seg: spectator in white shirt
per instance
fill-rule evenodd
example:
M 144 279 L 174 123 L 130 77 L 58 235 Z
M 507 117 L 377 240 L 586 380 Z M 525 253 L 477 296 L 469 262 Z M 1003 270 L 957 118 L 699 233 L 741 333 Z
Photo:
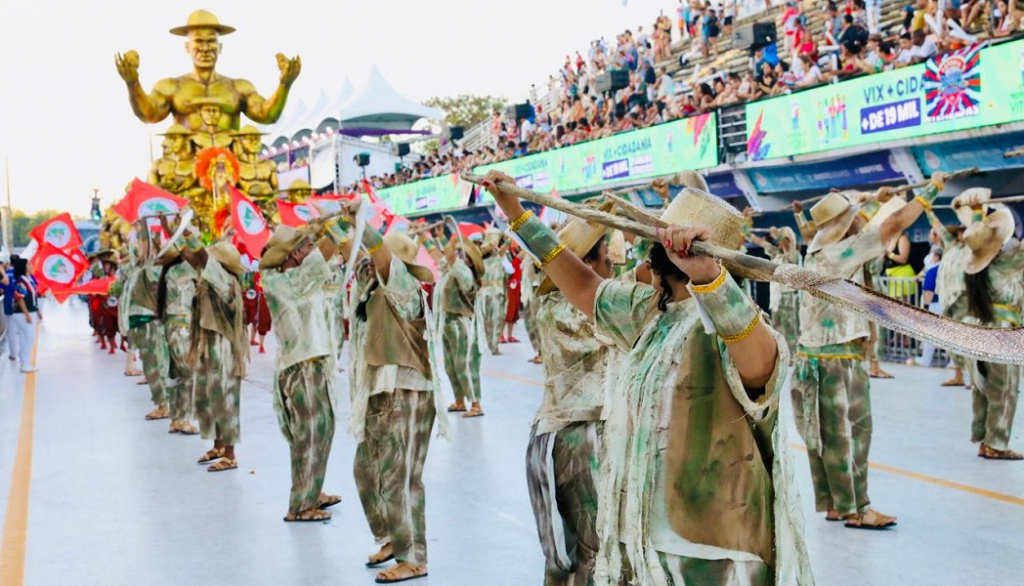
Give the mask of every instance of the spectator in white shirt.
M 927 37 L 924 31 L 919 29 L 912 32 L 912 40 L 913 46 L 911 50 L 911 63 L 920 63 L 925 61 L 936 54 L 938 49 L 935 43 Z
M 900 50 L 896 58 L 895 63 L 897 68 L 906 66 L 912 63 L 914 47 L 911 34 L 905 32 L 900 35 L 899 43 L 900 45 Z

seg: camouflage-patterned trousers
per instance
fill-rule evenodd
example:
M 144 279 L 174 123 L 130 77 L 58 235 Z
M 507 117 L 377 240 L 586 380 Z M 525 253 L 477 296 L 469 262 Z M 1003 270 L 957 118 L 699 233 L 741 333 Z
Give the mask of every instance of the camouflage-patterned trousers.
M 527 483 L 542 550 L 545 556 L 545 586 L 561 586 L 571 584 L 583 586 L 593 585 L 593 572 L 600 541 L 597 530 L 599 469 L 598 454 L 602 422 L 577 422 L 555 432 L 536 435 L 536 424 L 532 429 L 526 455 Z
M 335 358 L 340 359 L 344 345 L 346 332 L 345 326 L 344 299 L 343 295 L 339 295 L 327 301 L 331 306 L 331 311 L 330 316 L 333 321 L 333 327 L 336 345 L 336 351 Z
M 815 495 L 816 511 L 834 510 L 841 514 L 853 513 L 868 506 L 868 461 L 872 431 L 869 376 L 864 363 L 861 344 L 851 343 L 812 348 L 800 347 L 795 361 L 792 394 L 793 407 L 797 428 L 807 447 Z
M 354 471 L 356 484 L 365 515 L 376 542 L 380 545 L 391 543 L 396 561 L 419 565 L 427 563 L 425 511 L 425 498 L 422 475 L 436 412 L 432 392 L 397 389 L 392 392 L 380 393 L 369 398 L 364 441 L 358 444 L 355 458 Z
M 443 320 L 442 342 L 444 353 L 444 361 L 445 369 L 452 386 L 455 398 L 472 402 L 480 400 L 481 394 L 480 374 L 481 354 L 476 338 L 476 331 L 472 317 L 449 313 L 444 313 Z
M 505 290 L 494 287 L 484 287 L 479 290 L 478 301 L 482 305 L 487 346 L 491 354 L 499 354 L 499 342 L 504 324 L 504 320 L 507 312 L 507 304 Z
M 539 299 L 535 298 L 528 304 L 527 304 L 523 313 L 523 319 L 529 340 L 535 352 L 539 354 L 541 346 L 540 343 L 540 333 L 537 324 L 537 309 L 539 306 Z
M 281 430 L 290 447 L 292 483 L 289 504 L 289 513 L 295 514 L 318 507 L 335 430 L 335 418 L 329 392 L 329 382 L 334 374 L 328 371 L 328 357 L 322 356 L 292 365 L 277 373 L 275 381 L 274 402 Z
M 982 442 L 988 447 L 998 450 L 1007 450 L 1016 410 L 1021 374 L 1021 366 L 975 361 L 971 363 L 974 383 L 972 394 L 973 400 L 972 443 Z
M 186 318 L 171 316 L 167 318 L 165 331 L 169 352 L 169 366 L 166 390 L 168 404 L 172 420 L 191 420 L 194 416 L 194 398 L 195 376 L 188 362 L 187 356 L 190 348 L 190 329 Z
M 737 561 L 726 559 L 710 560 L 686 557 L 657 551 L 659 563 L 666 578 L 666 586 L 688 586 L 692 585 L 709 586 L 772 586 L 775 582 L 773 569 L 761 561 Z M 632 570 L 624 553 L 623 554 L 624 571 L 619 581 L 619 586 L 631 586 L 635 583 Z
M 778 309 L 772 316 L 772 323 L 777 331 L 783 334 L 790 352 L 791 357 L 797 354 L 799 334 L 799 293 L 795 291 L 790 291 L 781 293 Z
M 131 329 L 131 337 L 139 349 L 145 378 L 150 388 L 152 402 L 158 407 L 167 406 L 166 388 L 169 363 L 169 353 L 168 342 L 162 321 L 154 319 L 144 324 Z
M 233 355 L 230 341 L 221 335 L 205 330 L 198 335 L 207 336 L 207 352 L 200 356 L 196 366 L 195 407 L 202 438 L 209 440 L 219 440 L 228 445 L 240 444 L 240 396 L 242 379 L 233 375 L 234 366 Z

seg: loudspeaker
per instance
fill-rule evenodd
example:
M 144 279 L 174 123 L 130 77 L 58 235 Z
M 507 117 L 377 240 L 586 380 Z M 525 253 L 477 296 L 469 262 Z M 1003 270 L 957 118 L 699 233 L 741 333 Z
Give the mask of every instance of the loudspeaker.
M 370 161 L 370 154 L 366 152 L 362 152 L 357 154 L 354 160 L 359 167 L 365 167 L 369 165 Z
M 461 140 L 464 136 L 464 131 L 463 127 L 459 126 L 451 126 L 450 129 L 450 136 L 451 140 Z
M 521 104 L 509 105 L 506 109 L 505 115 L 507 119 L 514 119 L 519 120 L 527 118 L 530 116 L 531 106 L 525 103 Z
M 400 157 L 404 157 L 410 153 L 410 147 L 408 143 L 397 143 L 397 155 Z
M 604 93 L 628 87 L 629 83 L 629 72 L 625 70 L 612 70 L 596 77 L 595 82 L 595 88 L 598 93 Z
M 777 34 L 775 22 L 757 22 L 741 27 L 735 28 L 733 32 L 733 47 L 739 49 L 756 49 L 777 42 Z

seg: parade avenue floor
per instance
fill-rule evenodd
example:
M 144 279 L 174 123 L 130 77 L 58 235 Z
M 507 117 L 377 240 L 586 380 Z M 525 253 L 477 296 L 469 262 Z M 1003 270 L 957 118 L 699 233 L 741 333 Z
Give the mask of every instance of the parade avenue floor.
M 274 342 L 268 339 L 268 354 L 254 356 L 242 399 L 242 439 L 238 470 L 211 475 L 194 462 L 208 447 L 200 438 L 167 434 L 168 421 L 146 422 L 142 416 L 151 409 L 148 389 L 123 376 L 124 355 L 108 356 L 93 344 L 80 303 L 46 307 L 37 356 L 39 374 L 26 378 L 4 357 L 0 362 L 0 503 L 5 504 L 0 584 L 24 583 L 31 585 L 372 585 L 375 572 L 364 568 L 365 557 L 376 550 L 356 495 L 352 474 L 355 443 L 346 431 L 349 410 L 347 378 L 339 376 L 341 405 L 325 490 L 344 497 L 327 524 L 284 524 L 290 482 L 288 448 L 280 432 L 271 399 Z M 787 396 L 782 402 L 798 468 L 811 556 L 818 585 L 1024 584 L 1024 462 L 984 461 L 968 439 L 972 403 L 967 389 L 939 387 L 950 371 L 886 365 L 896 379 L 873 382 L 874 433 L 870 487 L 874 505 L 883 512 L 900 516 L 898 528 L 886 532 L 853 531 L 814 513 L 806 458 L 794 429 Z M 419 586 L 541 585 L 543 563 L 524 478 L 524 456 L 531 419 L 542 395 L 543 367 L 526 363 L 532 349 L 525 343 L 503 346 L 504 355 L 483 358 L 483 418 L 455 420 L 452 441 L 433 440 L 425 470 L 430 574 Z M 1019 413 L 1010 447 L 1024 451 L 1024 424 Z

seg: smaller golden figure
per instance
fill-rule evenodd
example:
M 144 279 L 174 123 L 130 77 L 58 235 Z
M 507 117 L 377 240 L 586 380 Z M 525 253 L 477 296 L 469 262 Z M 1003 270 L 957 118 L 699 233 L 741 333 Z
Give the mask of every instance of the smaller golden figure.
M 213 147 L 227 148 L 231 146 L 233 139 L 231 130 L 224 128 L 222 121 L 226 116 L 218 99 L 214 98 L 200 98 L 193 101 L 193 106 L 198 106 L 198 110 L 202 123 L 194 132 L 192 140 L 200 150 L 204 148 Z
M 152 165 L 147 178 L 148 182 L 176 195 L 190 199 L 200 196 L 204 191 L 199 185 L 198 179 L 195 175 L 195 157 L 191 139 L 193 132 L 178 124 L 174 124 L 164 133 L 159 136 L 165 137 L 162 144 L 163 156 L 155 161 Z
M 285 189 L 281 190 L 281 193 L 285 193 L 287 202 L 299 204 L 304 203 L 312 195 L 313 189 L 309 183 L 300 179 L 294 181 Z
M 279 224 L 278 212 L 276 205 L 278 185 L 278 179 L 276 165 L 271 160 L 261 160 L 259 156 L 262 146 L 260 137 L 265 135 L 252 125 L 247 125 L 240 130 L 231 134 L 235 140 L 233 149 L 239 163 L 239 183 L 242 191 L 251 197 L 264 214 L 267 219 Z

